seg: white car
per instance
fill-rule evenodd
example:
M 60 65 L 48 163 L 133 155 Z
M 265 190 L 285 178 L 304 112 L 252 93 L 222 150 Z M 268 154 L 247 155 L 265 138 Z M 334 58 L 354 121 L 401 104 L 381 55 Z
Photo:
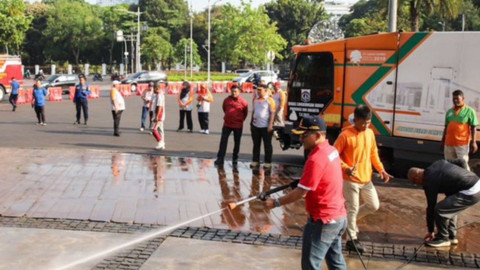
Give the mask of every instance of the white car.
M 254 78 L 254 74 L 256 74 L 260 75 L 260 80 L 265 82 L 265 83 L 269 88 L 273 88 L 273 84 L 278 80 L 277 74 L 275 72 L 266 70 L 256 70 L 258 71 L 254 71 L 242 74 L 238 77 L 232 80 L 237 83 L 240 87 L 244 82 L 253 82 Z

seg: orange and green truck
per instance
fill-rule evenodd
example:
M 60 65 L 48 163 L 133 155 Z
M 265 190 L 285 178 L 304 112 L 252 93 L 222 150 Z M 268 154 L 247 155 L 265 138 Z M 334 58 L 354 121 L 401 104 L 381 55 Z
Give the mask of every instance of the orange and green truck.
M 460 88 L 465 94 L 465 103 L 476 110 L 478 115 L 480 107 L 480 32 L 408 32 L 378 34 L 294 47 L 295 58 L 288 83 L 288 109 L 285 116 L 288 124 L 280 141 L 287 147 L 296 148 L 300 146 L 297 137 L 290 133 L 292 125 L 304 115 L 311 114 L 319 114 L 325 119 L 329 127 L 328 136 L 330 140 L 334 140 L 342 128 L 350 124 L 354 108 L 361 103 L 370 107 L 373 113 L 371 128 L 375 131 L 382 158 L 391 160 L 402 159 L 415 161 L 430 162 L 443 156 L 439 146 L 445 123 L 445 113 L 452 105 L 452 92 Z

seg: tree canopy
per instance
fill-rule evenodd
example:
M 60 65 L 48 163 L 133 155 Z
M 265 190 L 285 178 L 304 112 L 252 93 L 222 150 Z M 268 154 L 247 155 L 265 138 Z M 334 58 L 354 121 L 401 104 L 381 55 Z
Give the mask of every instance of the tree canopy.
M 13 53 L 20 53 L 20 47 L 22 43 L 25 38 L 26 34 L 32 20 L 32 17 L 26 15 L 26 8 L 25 3 L 21 0 L 2 0 L 0 3 L 0 51 L 4 50 Z
M 240 64 L 244 66 L 248 64 L 263 64 L 267 62 L 266 56 L 267 52 L 272 51 L 276 53 L 278 58 L 283 58 L 279 53 L 284 49 L 287 44 L 286 40 L 277 32 L 277 27 L 275 22 L 271 22 L 264 8 L 253 9 L 250 4 L 244 4 L 238 8 L 228 4 L 223 7 L 220 17 L 214 24 L 214 33 L 216 46 L 214 51 L 221 60 L 234 64 Z

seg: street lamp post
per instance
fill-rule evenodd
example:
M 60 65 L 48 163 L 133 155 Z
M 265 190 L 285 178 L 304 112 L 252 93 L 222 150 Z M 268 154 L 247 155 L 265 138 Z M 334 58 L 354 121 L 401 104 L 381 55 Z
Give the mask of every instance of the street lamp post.
M 208 0 L 208 42 L 207 61 L 207 83 L 210 84 L 210 62 L 211 36 L 211 9 L 210 0 Z
M 192 79 L 193 75 L 193 15 L 192 6 L 190 3 L 190 8 L 189 12 L 190 18 L 190 76 Z
M 141 63 L 140 59 L 141 55 L 140 48 L 140 9 L 138 5 L 137 10 L 137 33 L 136 52 L 136 72 L 142 71 L 141 70 Z

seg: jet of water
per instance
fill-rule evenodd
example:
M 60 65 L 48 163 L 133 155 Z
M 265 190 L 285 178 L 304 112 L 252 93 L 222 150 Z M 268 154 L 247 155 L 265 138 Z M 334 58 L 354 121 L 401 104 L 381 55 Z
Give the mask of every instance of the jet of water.
M 68 269 L 81 264 L 88 262 L 88 261 L 104 257 L 110 254 L 118 251 L 122 249 L 142 242 L 156 237 L 170 231 L 195 221 L 200 220 L 206 217 L 210 216 L 227 209 L 227 207 L 220 209 L 206 214 L 171 226 L 151 232 L 125 243 L 111 248 L 104 251 L 84 258 L 73 262 L 56 269 L 57 270 L 61 270 Z

